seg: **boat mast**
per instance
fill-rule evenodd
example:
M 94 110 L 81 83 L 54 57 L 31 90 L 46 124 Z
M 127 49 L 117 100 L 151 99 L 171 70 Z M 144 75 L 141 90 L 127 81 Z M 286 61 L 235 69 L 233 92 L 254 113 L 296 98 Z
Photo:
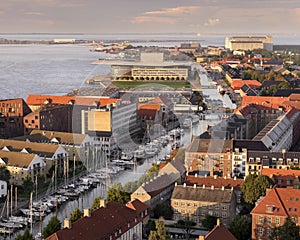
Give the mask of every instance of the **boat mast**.
M 15 188 L 15 208 L 17 211 L 17 195 L 18 197 L 17 192 L 17 185 Z
M 11 209 L 11 217 L 13 213 L 13 185 L 11 185 L 11 200 L 10 198 L 11 202 L 11 207 L 10 205 Z
M 30 196 L 30 219 L 31 221 L 30 232 L 32 235 L 33 223 L 33 216 L 32 213 L 33 215 L 32 211 L 33 213 L 32 205 L 32 198 L 33 194 L 31 191 Z
M 9 207 L 10 199 L 10 190 L 8 190 L 7 195 L 7 218 L 9 218 L 9 214 L 10 206 Z

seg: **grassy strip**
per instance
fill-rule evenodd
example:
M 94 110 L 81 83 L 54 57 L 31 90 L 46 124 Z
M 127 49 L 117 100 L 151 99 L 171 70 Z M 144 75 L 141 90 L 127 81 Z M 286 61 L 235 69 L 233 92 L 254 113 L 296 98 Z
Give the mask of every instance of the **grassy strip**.
M 158 86 L 164 87 L 162 85 L 173 88 L 190 88 L 190 83 L 188 82 L 160 82 L 142 81 L 114 81 L 111 83 L 119 88 L 135 88 L 144 87 L 148 85 L 153 85 L 153 87 Z

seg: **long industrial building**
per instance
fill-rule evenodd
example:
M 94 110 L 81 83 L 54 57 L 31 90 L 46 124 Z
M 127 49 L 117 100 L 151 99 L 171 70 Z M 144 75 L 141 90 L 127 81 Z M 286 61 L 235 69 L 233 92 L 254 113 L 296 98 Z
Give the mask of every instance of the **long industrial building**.
M 226 37 L 225 42 L 225 48 L 231 50 L 229 51 L 240 50 L 245 50 L 264 49 L 268 51 L 273 51 L 273 38 L 270 36 L 237 36 L 235 37 Z

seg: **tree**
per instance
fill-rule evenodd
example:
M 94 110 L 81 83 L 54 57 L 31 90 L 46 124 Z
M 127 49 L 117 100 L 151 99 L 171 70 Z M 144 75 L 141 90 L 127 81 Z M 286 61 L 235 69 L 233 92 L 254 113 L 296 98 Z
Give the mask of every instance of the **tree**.
M 53 216 L 50 220 L 47 225 L 43 230 L 43 238 L 46 238 L 56 232 L 60 230 L 61 228 L 61 223 L 56 216 Z
M 300 227 L 296 225 L 295 221 L 290 217 L 288 217 L 283 225 L 278 227 L 273 228 L 270 238 L 272 240 L 299 240 L 300 238 L 300 233 L 299 235 L 300 229 Z
M 253 205 L 254 205 L 258 198 L 266 195 L 266 189 L 267 189 L 273 186 L 273 182 L 268 176 L 262 175 L 258 176 L 254 174 L 249 174 L 246 178 L 241 188 L 243 199 L 246 203 Z
M 185 239 L 189 240 L 191 235 L 194 231 L 192 227 L 196 225 L 196 223 L 192 221 L 191 220 L 189 216 L 187 216 L 182 220 L 178 220 L 178 221 L 176 225 L 177 227 L 182 228 L 185 233 Z
M 208 230 L 209 230 L 209 231 L 213 229 L 217 223 L 217 218 L 216 216 L 206 215 L 204 219 L 200 222 L 202 222 L 202 226 Z
M 10 173 L 8 169 L 7 170 L 6 166 L 0 166 L 0 179 L 4 181 L 9 182 L 10 178 Z
M 102 198 L 100 197 L 96 197 L 93 202 L 92 206 L 91 211 L 93 211 L 100 208 Z
M 31 177 L 28 175 L 27 175 L 24 180 L 23 183 L 22 187 L 24 192 L 25 193 L 29 193 L 33 191 L 33 183 Z
M 229 230 L 237 239 L 238 240 L 248 240 L 251 236 L 251 223 L 247 216 L 245 215 L 237 215 L 233 220 L 229 226 Z
M 16 240 L 34 240 L 34 239 L 28 228 L 26 227 L 24 231 L 23 235 L 18 235 L 16 238 Z
M 128 182 L 124 185 L 123 190 L 129 193 L 133 193 L 138 187 L 138 186 L 136 181 L 132 182 Z
M 157 235 L 158 235 L 159 239 L 164 240 L 168 239 L 169 237 L 169 231 L 167 227 L 166 227 L 164 223 L 164 219 L 162 218 L 158 218 L 160 219 L 155 222 Z
M 126 202 L 130 201 L 130 193 L 124 191 L 122 185 L 119 183 L 115 183 L 115 184 L 111 186 L 108 190 L 106 196 L 107 194 L 107 201 L 115 201 L 120 203 L 123 204 L 128 203 Z
M 173 213 L 173 211 L 170 205 L 162 203 L 158 204 L 157 205 L 154 209 L 153 211 L 154 213 L 154 218 L 157 218 L 164 217 L 164 219 L 170 219 L 168 220 L 172 219 Z
M 83 217 L 83 212 L 80 211 L 79 208 L 75 208 L 74 212 L 72 214 L 71 212 L 70 219 L 70 220 L 72 223 L 78 220 Z

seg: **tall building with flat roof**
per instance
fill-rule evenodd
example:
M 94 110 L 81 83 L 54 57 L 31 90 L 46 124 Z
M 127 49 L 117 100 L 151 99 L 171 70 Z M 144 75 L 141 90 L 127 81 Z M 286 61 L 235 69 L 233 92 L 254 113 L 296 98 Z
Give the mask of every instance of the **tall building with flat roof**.
M 229 51 L 240 50 L 249 50 L 260 49 L 264 49 L 268 51 L 273 51 L 273 38 L 270 36 L 238 36 L 234 37 L 226 37 L 225 42 L 225 48 L 231 50 Z

